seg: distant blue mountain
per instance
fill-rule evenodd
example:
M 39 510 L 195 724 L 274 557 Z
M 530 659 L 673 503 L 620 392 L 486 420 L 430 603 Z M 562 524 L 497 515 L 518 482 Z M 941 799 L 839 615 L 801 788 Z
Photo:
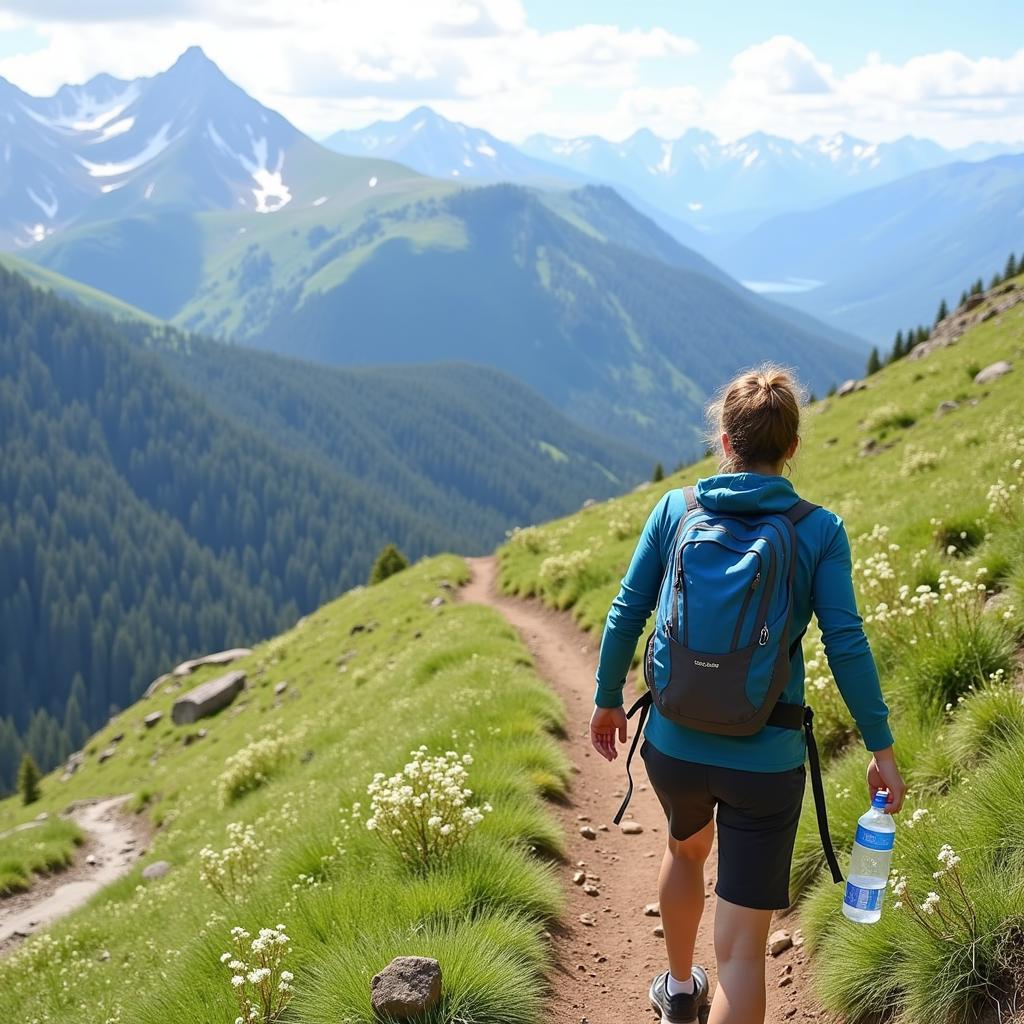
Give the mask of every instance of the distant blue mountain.
M 860 192 L 816 210 L 786 214 L 770 220 L 718 253 L 720 263 L 733 275 L 744 281 L 821 281 L 804 292 L 780 292 L 777 297 L 795 307 L 876 342 L 887 344 L 897 329 L 932 320 L 940 296 L 955 300 L 974 278 L 1000 270 L 1009 252 L 1024 250 L 1024 155 L 1002 155 L 979 163 L 957 162 L 915 174 L 886 185 Z

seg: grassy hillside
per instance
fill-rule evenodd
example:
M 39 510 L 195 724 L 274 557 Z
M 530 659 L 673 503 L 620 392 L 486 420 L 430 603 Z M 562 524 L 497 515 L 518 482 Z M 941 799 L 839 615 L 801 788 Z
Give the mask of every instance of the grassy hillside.
M 439 556 L 371 588 L 356 590 L 306 618 L 295 629 L 257 647 L 239 666 L 248 673 L 248 688 L 230 708 L 193 726 L 173 726 L 168 713 L 178 692 L 163 690 L 113 719 L 87 746 L 85 764 L 66 784 L 46 776 L 41 802 L 26 809 L 12 799 L 0 802 L 0 832 L 45 810 L 57 812 L 73 799 L 127 792 L 159 828 L 147 857 L 126 877 L 0 963 L 0 989 L 7 1020 L 43 1024 L 93 1024 L 97 1021 L 195 1024 L 234 1019 L 237 1013 L 230 968 L 220 960 L 237 925 L 253 934 L 282 924 L 289 939 L 284 967 L 293 974 L 295 1020 L 371 1024 L 369 978 L 396 954 L 423 954 L 439 958 L 446 984 L 443 1004 L 429 1021 L 537 1022 L 547 956 L 542 927 L 560 908 L 559 888 L 543 854 L 560 850 L 561 839 L 540 798 L 564 791 L 568 768 L 549 733 L 559 727 L 563 710 L 531 670 L 529 656 L 499 615 L 480 606 L 450 604 L 450 589 L 467 574 L 461 559 Z M 434 754 L 471 754 L 467 783 L 484 819 L 443 862 L 404 861 L 364 825 L 371 809 L 367 788 L 377 772 L 397 773 L 422 743 Z M 142 882 L 140 869 L 158 858 L 173 865 L 163 880 Z M 101 765 L 96 755 L 123 731 L 114 756 Z M 159 709 L 165 716 L 153 730 L 144 729 L 141 717 Z
M 906 882 L 891 894 L 881 924 L 869 928 L 848 923 L 840 912 L 841 892 L 821 877 L 822 858 L 809 797 L 797 842 L 793 884 L 804 899 L 804 925 L 817 958 L 819 986 L 827 1007 L 853 1020 L 893 1011 L 900 1022 L 964 1022 L 982 1007 L 999 1005 L 1005 1015 L 1021 988 L 1024 921 L 1024 711 L 1021 644 L 1024 639 L 1024 438 L 1020 409 L 1024 363 L 1024 302 L 975 326 L 952 346 L 892 364 L 868 379 L 866 389 L 808 407 L 793 476 L 798 491 L 844 516 L 853 544 L 859 603 L 893 714 L 896 748 L 912 791 L 897 834 L 895 869 Z M 664 491 L 715 471 L 710 458 L 664 481 L 556 522 L 517 532 L 500 552 L 503 588 L 573 610 L 584 629 L 599 630 L 648 512 Z M 849 850 L 857 818 L 867 805 L 863 776 L 867 758 L 829 674 L 818 634 L 812 630 L 805 641 L 809 701 L 816 709 L 816 730 L 825 752 L 831 828 L 838 849 Z M 1009 360 L 1015 369 L 988 384 L 974 384 L 977 371 L 998 360 Z M 946 843 L 960 859 L 949 868 L 937 856 Z
M 165 213 L 70 229 L 32 249 L 33 260 L 204 334 L 338 366 L 451 360 L 481 363 L 511 372 L 588 428 L 611 433 L 673 464 L 699 449 L 696 431 L 702 400 L 723 376 L 761 352 L 793 359 L 819 391 L 855 372 L 863 358 L 829 330 L 746 292 L 617 199 L 593 192 L 558 198 L 510 186 L 468 189 L 426 179 L 355 202 L 284 210 L 261 219 L 242 213 Z

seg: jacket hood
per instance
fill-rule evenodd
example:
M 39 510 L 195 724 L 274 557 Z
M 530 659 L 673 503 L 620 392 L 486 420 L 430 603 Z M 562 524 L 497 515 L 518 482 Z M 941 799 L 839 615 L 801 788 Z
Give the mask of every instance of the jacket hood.
M 752 472 L 722 473 L 698 479 L 695 488 L 696 499 L 710 511 L 754 511 L 781 512 L 789 508 L 799 497 L 788 478 L 776 475 L 765 475 Z

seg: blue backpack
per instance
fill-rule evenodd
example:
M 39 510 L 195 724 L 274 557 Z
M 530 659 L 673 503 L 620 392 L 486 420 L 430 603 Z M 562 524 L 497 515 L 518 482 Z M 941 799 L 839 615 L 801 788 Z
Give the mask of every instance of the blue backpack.
M 803 634 L 790 638 L 797 559 L 796 523 L 820 506 L 800 498 L 784 512 L 715 512 L 698 504 L 693 487 L 684 488 L 686 511 L 679 523 L 659 590 L 654 626 L 647 640 L 643 662 L 646 691 L 627 714 L 641 713 L 627 761 L 628 793 L 614 820 L 619 823 L 633 791 L 630 763 L 648 711 L 652 705 L 666 718 L 688 728 L 721 735 L 749 736 L 767 725 L 805 730 L 819 827 L 826 858 L 836 881 L 842 880 L 828 834 L 818 757 L 812 729 L 812 709 L 779 700 L 790 679 L 792 658 L 799 648 Z

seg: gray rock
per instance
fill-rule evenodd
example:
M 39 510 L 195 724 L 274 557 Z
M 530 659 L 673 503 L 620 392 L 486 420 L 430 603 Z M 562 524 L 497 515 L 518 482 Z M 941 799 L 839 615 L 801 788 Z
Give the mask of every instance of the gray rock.
M 440 1001 L 442 977 L 439 962 L 431 958 L 418 956 L 401 956 L 395 958 L 381 971 L 373 976 L 371 983 L 371 1003 L 375 1014 L 397 1020 L 407 1020 L 424 1014 Z
M 441 606 L 445 604 L 444 598 L 440 596 L 435 596 L 430 602 L 430 607 L 436 608 Z
M 644 916 L 653 917 L 660 917 L 660 903 L 651 903 L 644 906 Z
M 643 827 L 640 823 L 633 821 L 624 821 L 620 827 L 622 833 L 626 835 L 637 835 L 643 833 Z
M 784 930 L 778 930 L 770 934 L 768 941 L 768 945 L 769 951 L 773 957 L 777 957 L 793 946 L 792 938 L 789 932 Z
M 965 312 L 968 312 L 974 309 L 985 301 L 985 295 L 982 293 L 976 293 L 968 296 L 962 307 Z
M 172 670 L 172 676 L 179 677 L 189 675 L 198 667 L 209 665 L 226 665 L 251 654 L 251 649 L 245 648 L 236 648 L 210 654 L 183 662 Z
M 171 681 L 174 677 L 169 673 L 165 673 L 155 679 L 147 688 L 143 695 L 143 699 L 147 699 L 154 695 L 163 685 Z
M 165 860 L 158 860 L 146 866 L 142 872 L 142 877 L 147 880 L 158 879 L 164 877 L 169 871 L 171 867 L 170 863 Z
M 102 764 L 116 753 L 116 747 L 110 746 L 103 750 L 98 756 L 98 763 Z
M 279 696 L 285 692 L 288 686 L 288 681 L 284 680 L 279 682 L 275 685 L 274 692 L 276 696 Z
M 162 716 L 162 712 L 156 711 L 146 715 L 143 720 L 144 725 L 147 729 L 151 728 L 161 720 Z
M 974 378 L 974 383 L 979 385 L 988 383 L 1007 373 L 1011 372 L 1012 368 L 1012 364 L 1005 360 L 1000 360 L 984 368 L 977 373 Z
M 584 839 L 592 840 L 596 840 L 596 833 L 594 829 L 588 825 L 580 827 L 579 832 Z
M 84 752 L 80 750 L 69 755 L 68 759 L 65 765 L 65 769 L 64 774 L 70 777 L 84 764 L 85 757 Z
M 174 702 L 172 710 L 172 720 L 178 725 L 190 723 L 213 713 L 230 704 L 245 686 L 246 672 L 235 670 L 199 685 Z
M 937 407 L 935 411 L 935 416 L 941 416 L 948 412 L 955 410 L 959 407 L 959 403 L 954 400 L 943 400 Z
M 865 382 L 861 380 L 848 379 L 840 386 L 835 393 L 837 397 L 843 397 L 856 391 L 864 390 L 867 386 Z
M 111 735 L 110 742 L 113 744 L 119 743 L 124 737 L 123 731 L 120 731 L 112 736 Z

